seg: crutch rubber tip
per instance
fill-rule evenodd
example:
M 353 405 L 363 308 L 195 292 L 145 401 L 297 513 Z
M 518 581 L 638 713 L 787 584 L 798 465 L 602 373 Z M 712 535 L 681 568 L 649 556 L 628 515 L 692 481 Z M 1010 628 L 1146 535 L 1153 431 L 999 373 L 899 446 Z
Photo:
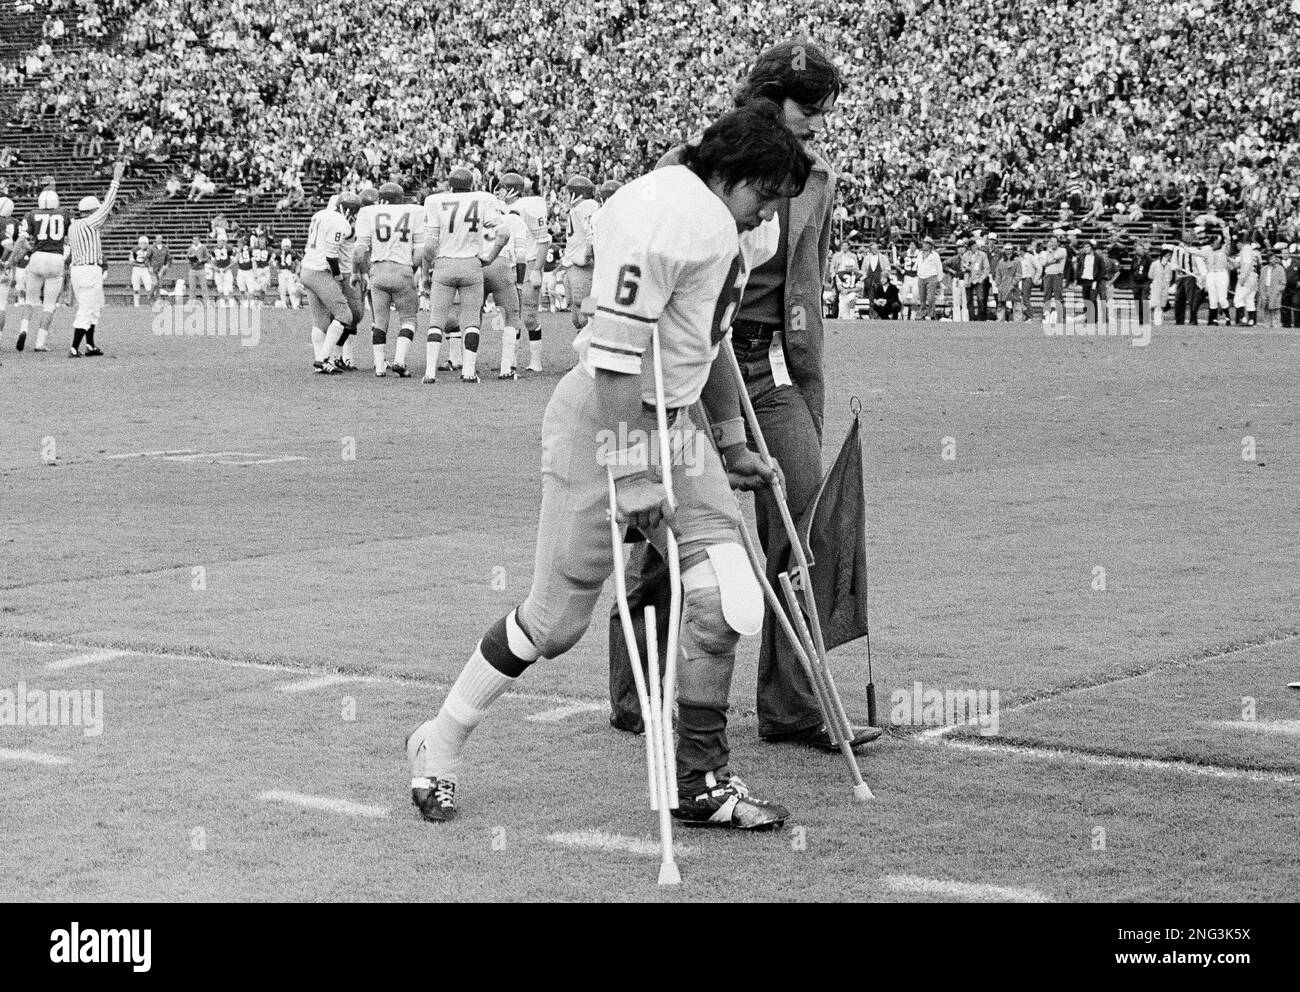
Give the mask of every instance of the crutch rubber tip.
M 853 786 L 854 797 L 861 802 L 865 802 L 874 798 L 874 796 L 868 784 L 864 782 Z
M 671 885 L 679 885 L 681 882 L 681 877 L 679 869 L 676 863 L 662 863 L 659 870 L 658 883 L 660 886 Z

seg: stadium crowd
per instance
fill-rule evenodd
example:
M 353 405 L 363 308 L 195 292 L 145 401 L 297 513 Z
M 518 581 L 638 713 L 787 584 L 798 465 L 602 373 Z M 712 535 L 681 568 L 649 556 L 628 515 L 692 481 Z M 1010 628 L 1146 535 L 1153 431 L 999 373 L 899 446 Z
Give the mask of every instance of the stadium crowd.
M 245 0 L 215 6 L 188 0 L 148 0 L 128 20 L 110 48 L 43 51 L 35 85 L 20 102 L 27 119 L 58 116 L 69 126 L 147 158 L 185 163 L 171 191 L 200 198 L 220 183 L 285 205 L 302 201 L 313 182 L 352 182 L 395 174 L 437 183 L 452 164 L 466 163 L 486 177 L 514 168 L 554 192 L 572 172 L 622 180 L 649 167 L 661 152 L 723 110 L 748 59 L 774 38 L 803 33 L 833 52 L 849 83 L 820 143 L 841 176 L 843 229 L 890 242 L 912 234 L 938 236 L 997 220 L 1046 215 L 1064 222 L 1164 208 L 1230 212 L 1267 242 L 1300 240 L 1300 190 L 1297 181 L 1300 74 L 1291 57 L 1300 3 L 1265 0 L 1058 0 L 1033 9 L 1007 0 L 939 3 L 922 0 L 821 0 L 815 5 L 708 0 L 689 5 L 660 0 L 489 0 L 437 9 L 385 0 L 289 0 L 276 6 Z M 50 12 L 94 9 L 97 0 L 50 0 Z

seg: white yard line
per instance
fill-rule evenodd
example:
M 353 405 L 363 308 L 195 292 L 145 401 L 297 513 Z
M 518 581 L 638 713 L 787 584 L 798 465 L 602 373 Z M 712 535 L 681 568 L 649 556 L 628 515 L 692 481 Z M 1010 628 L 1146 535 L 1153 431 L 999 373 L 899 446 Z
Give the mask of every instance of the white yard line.
M 61 756 L 44 753 L 0 748 L 0 760 L 9 761 L 19 761 L 51 766 L 71 764 L 71 759 Z
M 525 720 L 535 722 L 549 722 L 558 723 L 571 716 L 583 713 L 601 711 L 607 707 L 603 704 L 577 702 L 527 716 Z
M 1073 750 L 993 743 L 983 744 L 957 739 L 932 738 L 928 741 L 949 748 L 978 753 L 1006 754 L 1055 761 L 1147 771 L 1169 771 L 1223 779 L 1240 779 L 1278 784 L 1300 784 L 1300 775 L 1207 765 L 1171 760 L 1120 757 Z
M 309 795 L 283 790 L 270 790 L 260 794 L 258 798 L 265 801 L 286 803 L 306 808 L 347 815 L 371 818 L 387 818 L 391 812 L 385 808 L 357 803 L 347 800 Z
M 288 693 L 295 693 L 308 692 L 354 681 L 351 677 L 337 674 L 332 674 L 286 683 L 276 687 L 277 691 Z
M 222 666 L 296 675 L 301 678 L 335 676 L 346 678 L 350 682 L 374 685 L 390 685 L 425 688 L 434 691 L 450 690 L 451 682 L 392 675 L 375 675 L 345 674 L 318 666 L 252 661 L 209 654 L 185 654 L 144 649 L 129 649 L 122 653 L 158 660 L 217 664 Z M 508 691 L 503 695 L 507 698 L 565 706 L 580 705 L 601 708 L 606 704 L 593 699 L 560 694 Z M 111 650 L 88 645 L 54 641 L 27 640 L 30 646 L 62 648 L 87 652 L 94 650 Z
M 191 454 L 195 453 L 195 449 L 172 449 L 170 450 L 137 452 L 107 455 L 103 456 L 105 460 L 125 459 L 130 458 L 167 456 Z
M 937 895 L 967 901 L 982 902 L 1044 903 L 1052 901 L 1049 897 L 1033 889 L 960 882 L 909 875 L 888 875 L 882 880 L 885 887 L 894 892 L 912 894 Z
M 95 664 L 130 655 L 135 652 L 113 649 L 99 649 L 87 653 L 49 662 L 45 665 L 46 671 L 57 671 Z
M 646 856 L 659 856 L 661 852 L 661 844 L 655 840 L 628 837 L 599 830 L 587 830 L 575 832 L 559 832 L 548 835 L 546 839 L 550 842 L 566 846 L 608 852 L 629 853 Z M 694 848 L 674 843 L 673 850 L 676 857 L 693 854 Z

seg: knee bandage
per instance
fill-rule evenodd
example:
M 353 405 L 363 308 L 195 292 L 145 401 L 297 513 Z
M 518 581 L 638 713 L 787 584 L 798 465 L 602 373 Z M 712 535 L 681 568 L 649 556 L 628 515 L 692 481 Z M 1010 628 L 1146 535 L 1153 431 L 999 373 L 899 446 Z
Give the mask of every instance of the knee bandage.
M 699 647 L 706 652 L 733 649 L 737 635 L 751 636 L 761 631 L 764 611 L 762 592 L 744 549 L 736 543 L 710 545 L 706 548 L 707 558 L 687 568 L 682 574 L 683 594 L 683 623 L 689 626 Z

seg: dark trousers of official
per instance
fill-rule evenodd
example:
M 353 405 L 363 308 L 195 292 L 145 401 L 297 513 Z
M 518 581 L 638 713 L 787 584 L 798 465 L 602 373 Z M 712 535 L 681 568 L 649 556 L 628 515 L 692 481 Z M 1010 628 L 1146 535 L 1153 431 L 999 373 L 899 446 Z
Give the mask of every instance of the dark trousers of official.
M 1293 328 L 1300 327 L 1300 287 L 1292 288 L 1288 287 L 1282 294 L 1281 317 L 1281 323 L 1284 328 Z
M 1138 324 L 1143 325 L 1149 322 L 1149 282 L 1139 282 L 1135 280 L 1132 284 L 1132 289 Z
M 1185 276 L 1178 279 L 1176 287 L 1174 304 L 1175 324 L 1180 325 L 1184 324 L 1185 313 L 1189 314 L 1188 324 L 1197 325 L 1197 312 L 1200 306 L 1202 293 L 1194 276 Z
M 1080 279 L 1081 295 L 1084 302 L 1084 323 L 1092 323 L 1096 318 L 1096 286 L 1094 280 Z
M 973 321 L 987 321 L 987 303 L 989 295 L 989 283 L 986 278 L 975 283 L 968 284 L 965 288 L 968 316 Z
M 821 481 L 820 439 L 803 395 L 796 386 L 776 386 L 765 354 L 750 362 L 741 356 L 742 369 L 763 435 L 786 480 L 786 500 L 796 523 L 814 498 Z M 801 665 L 768 607 L 765 613 L 758 664 L 757 699 L 759 735 L 784 734 L 819 726 L 822 720 L 813 690 Z M 656 605 L 660 650 L 666 642 L 669 592 L 666 562 L 648 543 L 642 542 L 629 554 L 626 576 L 628 595 L 643 667 L 646 660 L 643 608 L 648 604 Z M 615 606 L 611 613 L 609 636 L 611 720 L 620 728 L 641 731 L 643 727 L 622 626 Z M 758 493 L 755 506 L 759 541 L 767 557 L 767 578 L 780 597 L 778 574 L 789 569 L 790 543 L 771 492 Z

